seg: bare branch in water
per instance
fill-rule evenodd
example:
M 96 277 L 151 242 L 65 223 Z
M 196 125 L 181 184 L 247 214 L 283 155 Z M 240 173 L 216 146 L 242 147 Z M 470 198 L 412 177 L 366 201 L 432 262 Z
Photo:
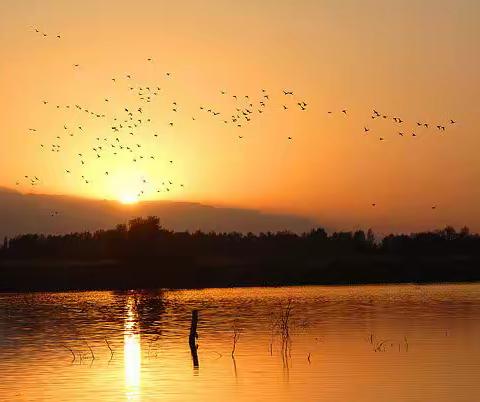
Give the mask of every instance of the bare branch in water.
M 110 360 L 112 360 L 114 353 L 114 352 L 109 343 L 106 337 L 105 340 L 104 338 L 106 344 L 110 351 L 111 355 Z
M 87 346 L 90 351 L 92 361 L 95 360 L 95 354 L 94 356 L 93 350 L 90 346 L 86 340 L 85 342 Z
M 72 363 L 76 360 L 76 356 L 74 352 L 71 348 L 64 344 L 62 346 L 65 348 L 69 351 L 70 351 L 73 357 Z
M 241 330 L 238 326 L 238 320 L 234 320 L 233 325 L 233 345 L 231 355 L 233 359 L 235 352 L 236 348 L 236 345 L 239 339 Z

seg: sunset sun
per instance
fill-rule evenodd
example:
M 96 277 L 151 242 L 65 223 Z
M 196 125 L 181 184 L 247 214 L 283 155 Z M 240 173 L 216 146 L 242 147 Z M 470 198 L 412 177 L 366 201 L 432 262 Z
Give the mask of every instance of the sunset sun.
M 127 193 L 120 196 L 119 201 L 120 203 L 125 204 L 134 204 L 138 202 L 138 198 L 136 195 Z

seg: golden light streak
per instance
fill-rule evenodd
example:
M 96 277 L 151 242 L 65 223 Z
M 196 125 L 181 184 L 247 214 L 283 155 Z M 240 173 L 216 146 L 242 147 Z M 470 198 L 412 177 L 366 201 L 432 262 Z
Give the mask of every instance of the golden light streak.
M 133 297 L 129 297 L 127 301 L 127 309 L 124 327 L 124 357 L 125 391 L 125 395 L 128 400 L 140 400 L 141 380 L 141 343 L 140 334 L 138 330 L 138 315 L 136 309 L 135 300 Z

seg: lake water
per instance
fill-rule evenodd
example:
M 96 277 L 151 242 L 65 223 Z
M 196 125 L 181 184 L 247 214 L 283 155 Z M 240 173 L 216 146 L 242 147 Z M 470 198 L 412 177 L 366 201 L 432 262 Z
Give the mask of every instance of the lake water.
M 415 401 L 480 401 L 480 284 L 459 285 L 255 288 L 144 292 L 95 292 L 0 294 L 0 400 L 5 401 L 108 401 Z M 199 310 L 198 364 L 193 359 L 188 343 L 191 312 L 194 308 Z M 234 326 L 238 336 L 233 359 L 232 353 Z

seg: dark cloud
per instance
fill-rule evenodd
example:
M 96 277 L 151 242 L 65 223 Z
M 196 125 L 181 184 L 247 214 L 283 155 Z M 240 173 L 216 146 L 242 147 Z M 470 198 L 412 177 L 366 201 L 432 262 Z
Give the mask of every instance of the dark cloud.
M 66 233 L 76 231 L 94 230 L 110 228 L 119 223 L 125 222 L 132 217 L 154 215 L 159 217 L 163 226 L 169 229 L 178 230 L 229 231 L 252 232 L 288 230 L 301 233 L 307 231 L 316 226 L 315 222 L 307 218 L 293 215 L 265 213 L 257 210 L 248 209 L 217 207 L 195 203 L 163 201 L 147 201 L 132 205 L 122 205 L 115 201 L 97 200 L 66 196 L 22 194 L 8 189 L 0 188 L 0 236 L 11 236 L 24 233 Z

